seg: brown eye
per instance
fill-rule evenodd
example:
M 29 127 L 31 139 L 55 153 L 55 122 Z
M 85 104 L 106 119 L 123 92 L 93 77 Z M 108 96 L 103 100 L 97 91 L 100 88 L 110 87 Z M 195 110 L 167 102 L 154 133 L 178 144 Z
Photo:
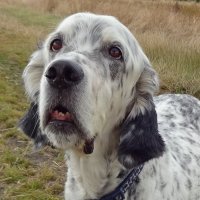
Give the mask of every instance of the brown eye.
M 52 41 L 50 45 L 50 50 L 54 52 L 55 52 L 59 51 L 62 47 L 62 41 L 60 39 L 56 39 Z
M 122 53 L 120 49 L 118 47 L 114 46 L 115 47 L 111 47 L 109 50 L 109 52 L 110 56 L 111 56 L 116 59 L 121 59 L 122 57 Z

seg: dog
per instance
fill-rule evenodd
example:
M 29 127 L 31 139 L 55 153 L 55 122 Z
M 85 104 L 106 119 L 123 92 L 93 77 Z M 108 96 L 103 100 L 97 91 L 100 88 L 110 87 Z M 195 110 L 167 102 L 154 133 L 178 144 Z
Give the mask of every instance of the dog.
M 42 47 L 33 54 L 23 73 L 24 86 L 31 105 L 29 110 L 20 121 L 20 127 L 29 137 L 33 138 L 38 147 L 49 144 L 55 147 L 65 149 L 68 169 L 64 195 L 66 200 L 110 200 L 114 199 L 137 200 L 200 200 L 200 101 L 194 97 L 184 94 L 166 94 L 155 96 L 159 86 L 158 76 L 139 44 L 127 27 L 111 16 L 96 15 L 91 13 L 77 13 L 66 18 L 47 38 Z

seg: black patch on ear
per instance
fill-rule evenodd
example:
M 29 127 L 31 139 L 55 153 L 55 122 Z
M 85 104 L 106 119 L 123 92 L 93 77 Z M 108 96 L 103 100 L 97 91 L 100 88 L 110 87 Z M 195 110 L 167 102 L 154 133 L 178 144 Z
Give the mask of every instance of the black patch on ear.
M 29 110 L 27 112 L 24 116 L 19 122 L 19 126 L 24 133 L 28 136 L 34 140 L 35 146 L 37 148 L 39 148 L 46 145 L 49 145 L 49 142 L 46 136 L 42 134 L 41 130 L 39 126 L 38 106 L 37 104 L 31 103 Z
M 158 132 L 157 115 L 154 104 L 151 110 L 146 110 L 145 114 L 141 114 L 132 119 L 126 120 L 122 126 L 122 128 L 120 137 L 119 152 L 118 150 L 119 161 L 127 168 L 132 168 L 147 161 L 148 161 L 153 158 L 156 158 L 162 155 L 165 150 L 165 145 L 163 140 L 159 133 Z

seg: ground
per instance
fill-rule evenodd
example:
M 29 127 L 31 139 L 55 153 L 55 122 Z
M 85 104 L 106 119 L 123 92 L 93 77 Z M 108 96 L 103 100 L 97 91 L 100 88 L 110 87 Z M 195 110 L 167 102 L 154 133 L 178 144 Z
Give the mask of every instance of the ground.
M 58 1 L 52 0 L 39 1 L 39 0 L 6 0 L 0 2 L 0 112 L 0 200 L 52 200 L 63 199 L 63 186 L 65 179 L 65 172 L 64 153 L 60 150 L 47 147 L 38 151 L 34 150 L 32 142 L 16 128 L 18 121 L 28 107 L 28 102 L 24 92 L 21 76 L 23 70 L 31 53 L 37 48 L 37 46 L 61 19 L 74 12 L 81 11 L 87 11 L 113 15 L 120 19 L 136 36 L 153 65 L 158 72 L 161 80 L 161 93 L 165 92 L 178 93 L 188 93 L 195 96 L 200 99 L 200 39 L 199 35 L 200 31 L 200 5 L 197 3 L 189 3 L 185 2 L 177 3 L 173 1 L 117 0 L 104 1 L 86 0 L 83 2 L 79 0 Z

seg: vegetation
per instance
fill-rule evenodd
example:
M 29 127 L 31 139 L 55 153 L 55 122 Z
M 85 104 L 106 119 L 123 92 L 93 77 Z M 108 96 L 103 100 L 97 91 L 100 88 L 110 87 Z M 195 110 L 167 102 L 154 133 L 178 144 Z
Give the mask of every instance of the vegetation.
M 97 13 L 113 15 L 120 19 L 135 35 L 155 68 L 158 72 L 161 80 L 161 92 L 186 93 L 193 95 L 200 99 L 200 39 L 199 35 L 200 31 L 200 4 L 193 2 L 168 1 L 148 0 L 112 0 L 106 1 L 82 0 L 65 0 L 61 1 L 51 0 L 26 0 L 22 1 L 18 0 L 0 0 L 0 80 L 0 164 L 0 200 L 55 200 L 63 198 L 63 189 L 65 172 L 66 170 L 63 158 L 64 154 L 62 151 L 53 149 L 47 147 L 40 151 L 33 151 L 33 146 L 29 139 L 16 129 L 16 124 L 25 111 L 28 105 L 23 89 L 21 78 L 21 74 L 29 56 L 37 47 L 37 42 L 43 40 L 48 33 L 56 26 L 59 21 L 69 14 L 80 11 L 88 11 Z

